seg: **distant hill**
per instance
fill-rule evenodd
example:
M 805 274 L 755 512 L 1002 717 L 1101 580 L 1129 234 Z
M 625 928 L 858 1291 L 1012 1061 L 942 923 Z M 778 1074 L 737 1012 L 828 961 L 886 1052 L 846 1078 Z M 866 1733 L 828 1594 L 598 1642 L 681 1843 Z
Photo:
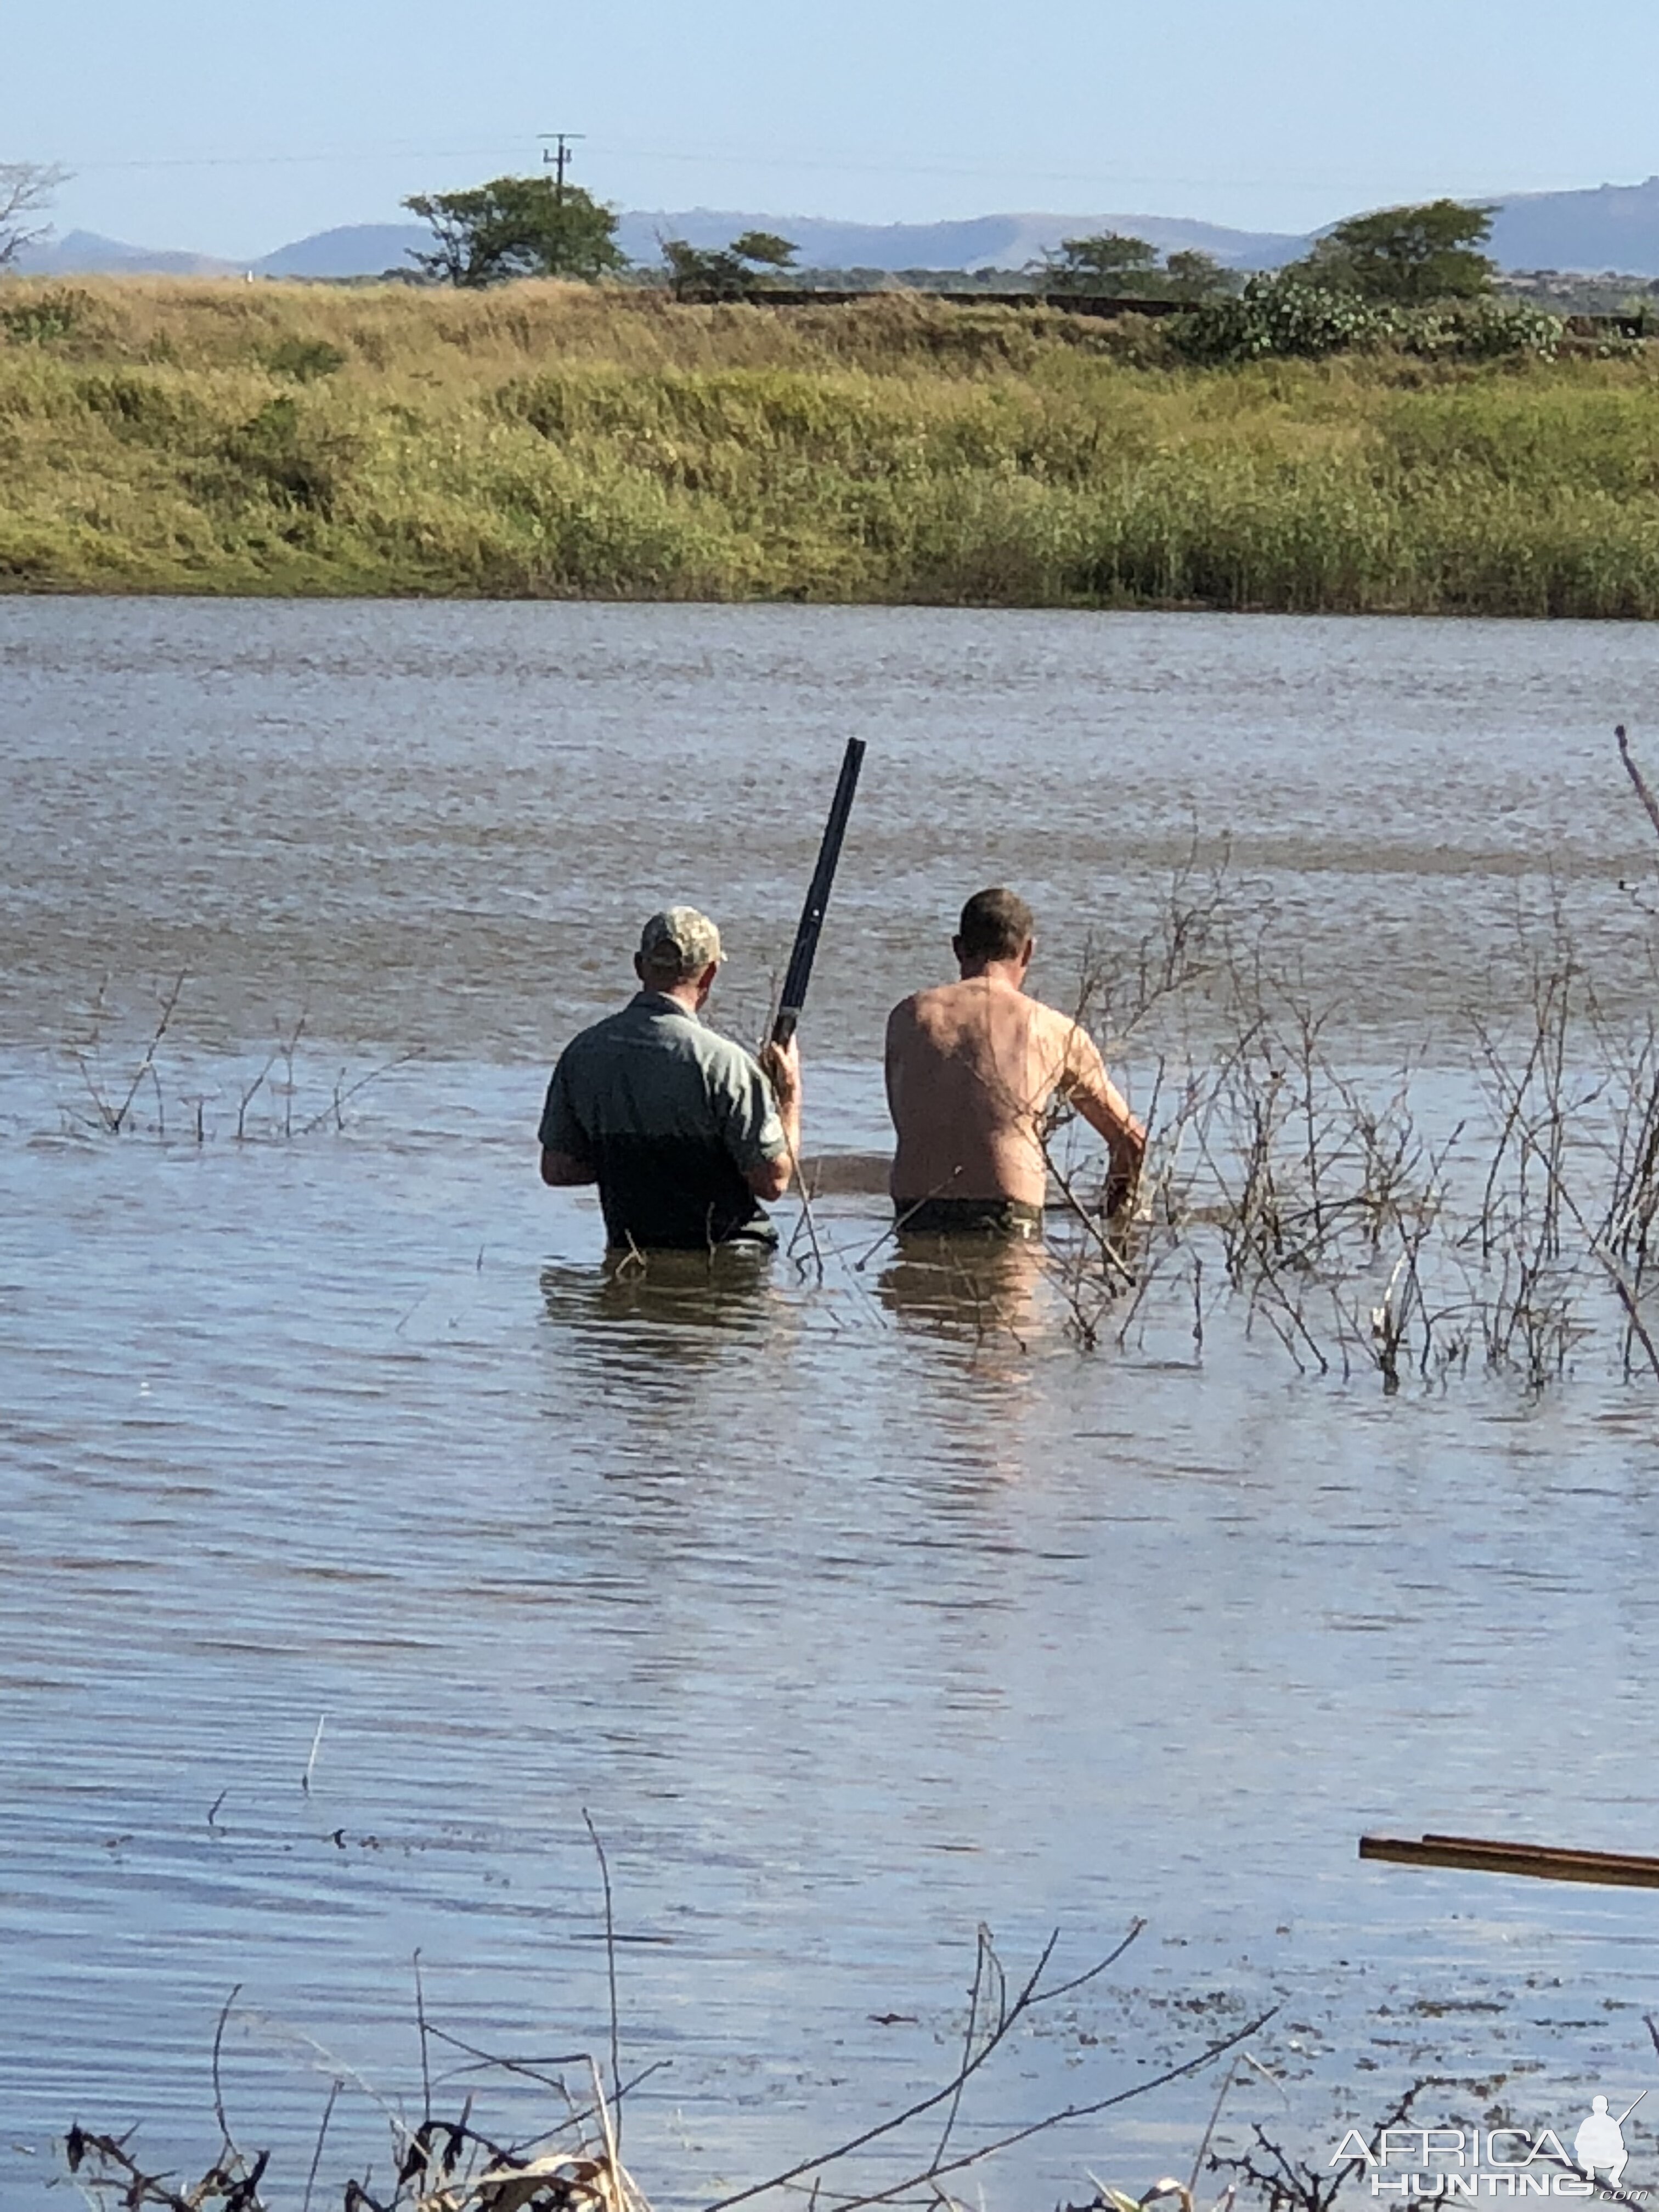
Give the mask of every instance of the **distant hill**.
M 411 249 L 429 250 L 433 236 L 423 224 L 395 223 L 354 225 L 331 228 L 285 246 L 252 264 L 258 274 L 276 277 L 338 278 L 377 275 L 391 269 L 411 267 L 408 256 Z
M 63 238 L 24 252 L 18 264 L 26 274 L 167 273 L 185 276 L 204 276 L 235 273 L 238 264 L 186 252 L 159 251 L 138 247 L 82 230 L 72 230 Z
M 1226 266 L 1275 267 L 1304 248 L 1305 240 L 1280 234 L 1242 232 L 1189 220 L 1135 215 L 1010 214 L 931 224 L 865 225 L 812 217 L 701 209 L 623 213 L 617 234 L 623 249 L 634 261 L 656 263 L 661 238 L 678 237 L 701 246 L 723 246 L 748 228 L 781 231 L 797 243 L 802 267 L 880 270 L 1019 269 L 1066 237 L 1112 228 L 1145 238 L 1165 251 L 1194 248 L 1212 253 Z M 320 279 L 369 276 L 410 265 L 410 252 L 430 246 L 430 233 L 423 224 L 349 225 L 312 234 L 250 263 L 231 263 L 185 253 L 153 251 L 78 231 L 26 258 L 23 267 L 40 272 L 222 274 L 249 269 L 264 276 Z
M 1659 276 L 1659 177 L 1651 177 L 1641 185 L 1520 196 L 1504 200 L 1493 225 L 1492 252 L 1505 269 L 1522 270 L 1549 268 L 1594 272 L 1609 270 L 1636 276 Z
M 660 237 L 680 237 L 698 246 L 721 246 L 750 228 L 780 232 L 798 245 L 801 266 L 838 269 L 909 270 L 1018 269 L 1058 246 L 1062 237 L 1113 230 L 1143 238 L 1164 250 L 1197 249 L 1212 253 L 1227 267 L 1276 267 L 1304 249 L 1305 240 L 1284 234 L 1248 233 L 1184 219 L 1142 215 L 1000 214 L 931 224 L 866 225 L 805 216 L 699 209 L 687 211 L 630 212 L 622 216 L 617 235 L 623 247 L 635 261 L 655 262 Z
M 1063 237 L 1111 229 L 1145 238 L 1165 252 L 1195 248 L 1238 270 L 1273 268 L 1300 255 L 1310 240 L 1284 234 L 1245 232 L 1193 220 L 1142 214 L 1003 213 L 939 223 L 874 225 L 755 211 L 696 210 L 624 212 L 619 221 L 618 240 L 633 260 L 655 262 L 661 237 L 681 237 L 699 246 L 723 245 L 747 228 L 778 231 L 797 242 L 803 267 L 843 270 L 1017 270 L 1056 246 Z M 1492 248 L 1501 266 L 1509 270 L 1616 270 L 1634 276 L 1659 276 L 1659 176 L 1640 185 L 1498 198 Z M 426 246 L 429 233 L 419 223 L 381 223 L 338 227 L 292 242 L 249 264 L 180 252 L 149 250 L 79 230 L 24 258 L 23 268 L 46 273 L 146 272 L 200 275 L 234 273 L 250 266 L 260 276 L 319 278 L 370 276 L 409 265 L 409 250 Z

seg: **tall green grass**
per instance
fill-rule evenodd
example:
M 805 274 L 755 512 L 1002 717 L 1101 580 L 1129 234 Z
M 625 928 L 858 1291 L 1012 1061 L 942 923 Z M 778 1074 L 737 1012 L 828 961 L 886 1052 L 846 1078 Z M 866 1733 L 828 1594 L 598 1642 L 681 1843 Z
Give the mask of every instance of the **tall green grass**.
M 15 589 L 608 596 L 1433 611 L 1645 617 L 1659 612 L 1659 379 L 1644 356 L 1471 368 L 1372 356 L 1202 370 L 1176 366 L 1150 325 L 890 298 L 815 310 L 677 307 L 656 299 L 532 284 L 475 297 L 384 289 L 112 282 L 79 287 L 0 284 L 0 586 Z

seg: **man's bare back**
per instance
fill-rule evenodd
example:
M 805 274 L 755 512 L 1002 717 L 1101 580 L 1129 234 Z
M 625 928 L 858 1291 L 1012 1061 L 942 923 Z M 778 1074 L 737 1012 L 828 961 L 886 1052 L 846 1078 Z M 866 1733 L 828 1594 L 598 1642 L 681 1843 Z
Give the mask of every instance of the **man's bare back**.
M 1077 1023 L 1027 995 L 1022 987 L 1031 950 L 1029 910 L 1010 893 L 980 893 L 963 912 L 964 933 L 955 940 L 963 980 L 918 993 L 895 1007 L 887 1025 L 887 1095 L 897 1138 L 891 1190 L 901 1212 L 933 1200 L 1000 1200 L 1041 1209 L 1048 1184 L 1041 1133 L 1049 1103 L 1058 1091 L 1106 1139 L 1111 1150 L 1114 1182 L 1132 1183 L 1145 1144 L 1144 1131 L 1109 1078 L 1096 1045 Z M 998 900 L 1007 906 L 1001 937 L 987 937 L 978 905 Z M 1006 951 L 1023 916 L 1025 928 L 1014 952 Z

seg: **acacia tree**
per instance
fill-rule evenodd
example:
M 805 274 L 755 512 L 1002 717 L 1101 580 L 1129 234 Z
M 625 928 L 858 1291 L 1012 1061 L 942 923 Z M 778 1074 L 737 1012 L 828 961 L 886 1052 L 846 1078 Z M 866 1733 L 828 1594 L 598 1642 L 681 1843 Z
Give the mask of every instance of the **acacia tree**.
M 763 271 L 786 272 L 792 267 L 798 249 L 794 243 L 775 234 L 749 230 L 720 249 L 699 249 L 681 240 L 664 240 L 659 242 L 671 289 L 677 300 L 704 301 L 744 298 L 765 281 Z
M 1381 210 L 1337 224 L 1293 270 L 1296 275 L 1333 289 L 1348 291 L 1375 302 L 1419 307 L 1436 301 L 1477 298 L 1491 293 L 1497 266 L 1480 249 L 1489 238 L 1495 210 L 1443 198 L 1434 202 Z
M 1062 240 L 1058 254 L 1048 252 L 1036 266 L 1050 289 L 1084 293 L 1113 293 L 1137 282 L 1144 287 L 1157 270 L 1159 250 L 1144 240 L 1111 231 Z
M 626 268 L 628 260 L 615 240 L 617 214 L 578 186 L 559 185 L 552 178 L 506 176 L 459 192 L 412 195 L 402 204 L 431 226 L 434 240 L 434 251 L 410 254 L 427 276 L 463 288 L 477 288 L 526 276 L 561 276 L 590 281 Z
M 1238 280 L 1233 272 L 1210 254 L 1194 248 L 1173 252 L 1167 257 L 1162 276 L 1172 297 L 1197 303 L 1223 296 L 1237 289 Z
M 58 188 L 67 180 L 68 173 L 58 167 L 27 162 L 0 162 L 0 272 L 14 266 L 25 250 L 51 236 L 51 224 L 35 220 L 47 211 Z

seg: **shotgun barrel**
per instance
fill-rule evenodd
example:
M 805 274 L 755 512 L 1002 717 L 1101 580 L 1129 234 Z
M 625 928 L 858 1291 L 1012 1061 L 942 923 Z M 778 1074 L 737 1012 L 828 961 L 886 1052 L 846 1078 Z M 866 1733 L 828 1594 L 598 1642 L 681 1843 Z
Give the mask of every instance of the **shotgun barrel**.
M 774 1043 L 786 1044 L 795 1032 L 810 981 L 816 952 L 855 793 L 866 747 L 864 740 L 848 738 L 833 800 L 797 933 L 772 1033 Z

